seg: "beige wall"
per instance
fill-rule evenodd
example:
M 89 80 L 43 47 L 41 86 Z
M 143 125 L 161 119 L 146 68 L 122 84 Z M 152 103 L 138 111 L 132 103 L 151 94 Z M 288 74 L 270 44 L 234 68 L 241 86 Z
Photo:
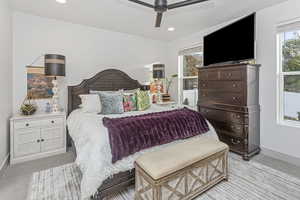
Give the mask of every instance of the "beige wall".
M 3 163 L 7 157 L 9 148 L 9 141 L 8 120 L 11 114 L 12 106 L 12 66 L 11 62 L 12 42 L 11 37 L 12 39 L 11 20 L 11 12 L 9 4 L 9 0 L 0 0 L 0 60 L 0 169 Z

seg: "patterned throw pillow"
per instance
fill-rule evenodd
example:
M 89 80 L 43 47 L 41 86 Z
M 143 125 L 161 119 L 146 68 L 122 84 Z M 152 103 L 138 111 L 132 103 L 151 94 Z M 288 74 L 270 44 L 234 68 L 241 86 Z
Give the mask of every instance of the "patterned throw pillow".
M 137 111 L 137 97 L 136 93 L 124 93 L 123 96 L 123 101 L 124 111 L 127 112 L 133 111 Z
M 112 93 L 108 92 L 98 92 L 99 96 L 100 96 L 100 100 L 102 104 L 102 110 L 101 114 L 105 114 L 103 115 L 110 114 L 120 114 L 124 113 L 123 100 L 123 96 L 122 92 L 116 92 Z
M 137 107 L 139 111 L 142 111 L 147 109 L 151 106 L 150 101 L 150 99 L 149 92 L 147 91 L 138 90 L 137 93 Z

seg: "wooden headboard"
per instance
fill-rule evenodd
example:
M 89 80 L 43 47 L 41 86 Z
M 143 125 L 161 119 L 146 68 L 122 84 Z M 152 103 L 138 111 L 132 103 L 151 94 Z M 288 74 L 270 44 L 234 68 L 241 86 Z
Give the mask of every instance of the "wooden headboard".
M 81 101 L 79 95 L 82 94 L 89 94 L 90 89 L 91 90 L 106 91 L 114 91 L 122 89 L 132 90 L 131 89 L 141 88 L 142 86 L 138 81 L 133 79 L 130 77 L 125 73 L 119 70 L 115 69 L 108 69 L 101 72 L 100 72 L 93 77 L 89 79 L 83 80 L 79 85 L 73 86 L 69 86 L 68 89 L 68 114 L 70 114 L 75 108 L 76 110 L 81 103 Z

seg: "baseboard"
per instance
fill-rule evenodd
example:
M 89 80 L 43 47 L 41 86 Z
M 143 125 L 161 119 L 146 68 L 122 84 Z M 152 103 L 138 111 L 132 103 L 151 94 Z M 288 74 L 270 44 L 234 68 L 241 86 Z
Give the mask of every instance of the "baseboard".
M 295 157 L 285 154 L 278 152 L 265 148 L 261 148 L 261 153 L 270 157 L 278 159 L 294 165 L 299 166 L 300 166 L 300 158 Z
M 5 171 L 9 165 L 9 154 L 7 154 L 7 155 L 3 161 L 0 166 L 0 177 L 2 177 Z

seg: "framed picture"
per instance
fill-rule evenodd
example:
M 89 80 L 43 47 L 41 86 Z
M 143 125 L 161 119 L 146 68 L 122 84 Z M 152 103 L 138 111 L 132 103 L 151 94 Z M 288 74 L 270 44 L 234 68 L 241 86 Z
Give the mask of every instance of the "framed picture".
M 53 78 L 51 77 L 46 77 L 44 74 L 44 67 L 31 66 L 27 66 L 27 94 L 31 94 L 32 98 L 35 99 L 43 99 L 52 98 L 53 95 L 52 90 L 53 85 L 52 82 Z

